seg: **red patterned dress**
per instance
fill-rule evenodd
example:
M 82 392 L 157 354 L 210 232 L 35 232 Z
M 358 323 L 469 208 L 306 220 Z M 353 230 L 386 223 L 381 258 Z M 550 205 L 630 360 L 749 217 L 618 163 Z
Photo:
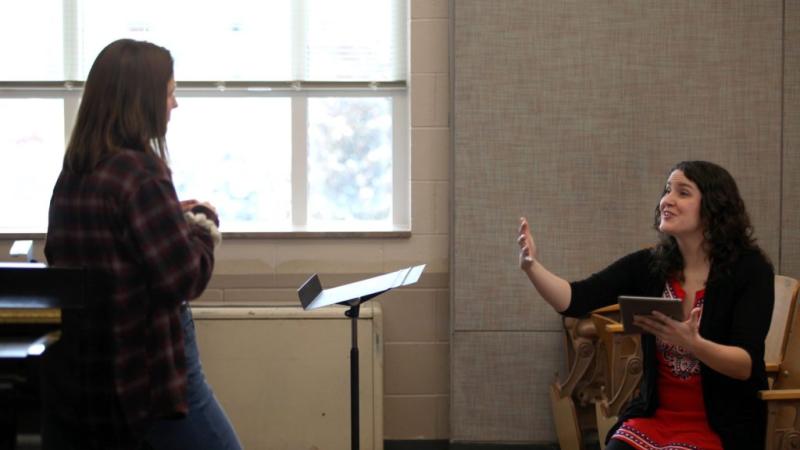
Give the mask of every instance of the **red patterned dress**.
M 723 450 L 719 436 L 709 426 L 702 392 L 700 366 L 699 360 L 686 350 L 679 346 L 669 344 L 657 338 L 658 381 L 657 386 L 659 405 L 652 417 L 634 418 L 627 420 L 615 433 L 612 438 L 622 441 L 637 449 L 648 450 Z M 664 297 L 678 298 L 686 302 L 686 294 L 677 280 L 670 280 L 665 288 Z M 702 307 L 705 291 L 701 290 L 696 293 L 693 307 Z

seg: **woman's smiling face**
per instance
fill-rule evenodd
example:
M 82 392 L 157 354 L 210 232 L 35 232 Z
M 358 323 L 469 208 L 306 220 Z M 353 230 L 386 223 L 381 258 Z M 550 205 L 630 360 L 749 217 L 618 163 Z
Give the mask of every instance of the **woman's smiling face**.
M 659 230 L 674 237 L 688 237 L 698 234 L 703 236 L 703 226 L 700 213 L 701 207 L 702 194 L 696 184 L 687 178 L 681 170 L 675 170 L 670 174 L 662 197 L 659 204 L 660 217 Z

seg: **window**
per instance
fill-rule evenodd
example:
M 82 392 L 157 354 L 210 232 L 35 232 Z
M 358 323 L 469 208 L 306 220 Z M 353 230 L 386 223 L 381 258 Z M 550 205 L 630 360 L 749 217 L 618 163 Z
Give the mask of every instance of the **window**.
M 0 19 L 0 39 L 17 44 L 0 47 L 0 98 L 0 144 L 0 199 L 7 213 L 0 222 L 0 234 L 42 233 L 46 230 L 48 202 L 80 99 L 82 83 L 99 51 L 111 41 L 124 37 L 152 41 L 169 49 L 174 57 L 179 107 L 172 114 L 167 140 L 175 184 L 180 197 L 211 201 L 220 210 L 222 231 L 249 233 L 307 231 L 402 231 L 410 229 L 406 72 L 406 2 L 402 0 L 249 0 L 173 2 L 150 0 L 29 0 L 8 5 Z

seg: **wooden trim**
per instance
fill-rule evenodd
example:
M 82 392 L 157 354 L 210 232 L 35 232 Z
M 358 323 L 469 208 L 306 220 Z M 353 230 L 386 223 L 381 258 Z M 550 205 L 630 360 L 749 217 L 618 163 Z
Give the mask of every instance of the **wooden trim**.
M 0 309 L 0 324 L 61 324 L 61 309 Z

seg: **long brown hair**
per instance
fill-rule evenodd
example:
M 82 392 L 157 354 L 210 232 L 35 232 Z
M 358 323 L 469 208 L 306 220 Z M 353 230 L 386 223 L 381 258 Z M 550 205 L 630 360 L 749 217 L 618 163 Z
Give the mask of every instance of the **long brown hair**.
M 167 126 L 167 85 L 173 77 L 173 60 L 168 50 L 148 42 L 122 39 L 111 43 L 100 52 L 93 64 L 88 75 L 76 121 L 64 156 L 64 170 L 76 173 L 88 173 L 106 156 L 124 149 L 154 153 L 166 163 L 167 158 L 165 137 Z

